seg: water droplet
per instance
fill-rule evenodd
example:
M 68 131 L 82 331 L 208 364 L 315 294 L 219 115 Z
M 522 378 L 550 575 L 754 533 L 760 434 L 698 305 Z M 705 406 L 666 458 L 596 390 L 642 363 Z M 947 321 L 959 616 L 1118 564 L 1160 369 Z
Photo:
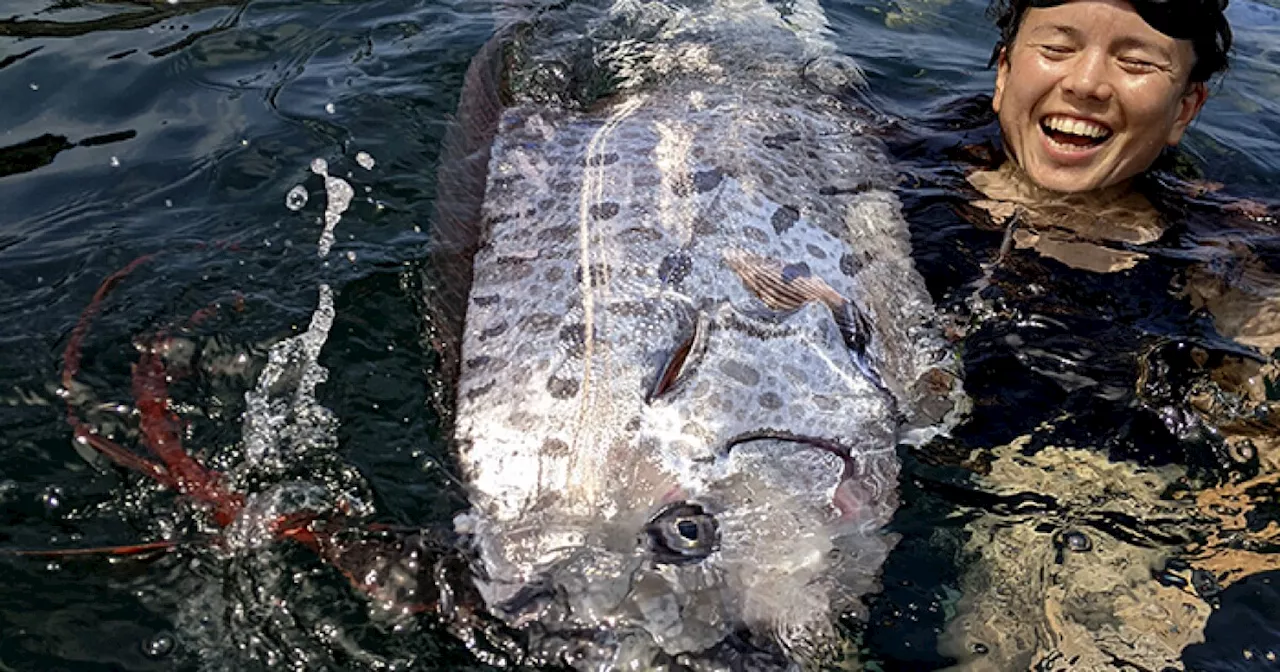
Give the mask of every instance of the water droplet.
M 331 103 L 325 104 L 325 111 L 330 114 L 334 114 L 336 110 L 335 104 Z
M 143 652 L 147 657 L 155 659 L 163 658 L 169 655 L 174 649 L 176 645 L 176 639 L 170 634 L 164 631 L 155 634 L 143 644 Z
M 297 211 L 303 208 L 306 204 L 309 197 L 309 193 L 303 185 L 296 185 L 286 194 L 286 207 L 292 211 Z
M 345 254 L 347 258 L 350 263 L 355 263 L 357 256 L 355 251 L 349 251 Z
M 120 162 L 117 156 L 112 156 L 109 163 L 113 167 L 120 167 Z
M 327 161 L 322 158 L 316 158 L 311 161 L 310 167 L 311 171 L 317 175 L 326 176 L 328 172 L 328 168 Z
M 47 510 L 52 511 L 58 508 L 62 503 L 62 493 L 61 488 L 54 486 L 49 486 L 39 494 L 39 501 L 44 505 Z
M 39 85 L 33 82 L 29 84 L 29 86 L 32 91 L 36 91 L 39 89 Z
M 1064 534 L 1063 540 L 1067 548 L 1074 552 L 1085 552 L 1091 550 L 1091 542 L 1089 538 L 1079 531 L 1071 531 Z
M 173 201 L 170 199 L 166 199 L 164 202 L 165 207 L 168 208 L 172 208 L 173 206 Z
M 366 152 L 362 151 L 357 153 L 356 158 L 356 163 L 366 170 L 372 170 L 376 164 L 375 158 Z

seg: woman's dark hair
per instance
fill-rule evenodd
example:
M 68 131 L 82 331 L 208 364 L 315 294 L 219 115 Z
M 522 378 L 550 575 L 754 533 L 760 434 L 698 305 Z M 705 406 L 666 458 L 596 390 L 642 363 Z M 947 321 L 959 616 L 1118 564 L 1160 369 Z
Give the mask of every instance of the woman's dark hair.
M 1229 0 L 1128 0 L 1137 12 L 1147 23 L 1160 32 L 1176 39 L 1187 39 L 1192 42 L 1196 60 L 1190 74 L 1190 82 L 1205 82 L 1214 74 L 1225 70 L 1228 65 L 1228 55 L 1232 42 L 1232 32 L 1224 12 Z M 1001 50 L 1012 44 L 1027 9 L 1035 7 L 1050 7 L 1064 4 L 1071 0 L 992 0 L 986 13 L 995 23 L 1001 34 L 989 64 L 994 65 L 997 61 Z

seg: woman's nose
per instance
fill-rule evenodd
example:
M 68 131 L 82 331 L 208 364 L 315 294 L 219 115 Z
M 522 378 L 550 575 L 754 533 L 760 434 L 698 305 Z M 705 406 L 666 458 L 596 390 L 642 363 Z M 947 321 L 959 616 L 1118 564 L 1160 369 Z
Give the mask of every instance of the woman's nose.
M 1086 52 L 1072 63 L 1068 72 L 1061 81 L 1061 86 L 1065 92 L 1077 98 L 1104 101 L 1109 99 L 1114 91 L 1109 78 L 1108 57 L 1104 52 L 1090 50 Z

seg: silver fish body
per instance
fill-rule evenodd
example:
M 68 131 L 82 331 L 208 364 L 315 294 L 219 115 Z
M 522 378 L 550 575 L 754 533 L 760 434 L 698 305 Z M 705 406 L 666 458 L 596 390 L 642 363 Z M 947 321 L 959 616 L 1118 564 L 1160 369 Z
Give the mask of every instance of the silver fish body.
M 491 146 L 460 359 L 455 427 L 461 470 L 474 506 L 457 524 L 474 541 L 483 571 L 480 589 L 492 611 L 516 625 L 536 623 L 545 656 L 592 670 L 708 656 L 735 640 L 797 662 L 822 656 L 838 613 L 859 612 L 895 539 L 881 530 L 897 507 L 898 443 L 947 430 L 964 401 L 922 280 L 911 263 L 908 229 L 891 188 L 895 175 L 884 150 L 835 92 L 857 84 L 857 69 L 830 47 L 816 5 L 795 2 L 789 13 L 763 1 L 677 5 L 619 2 L 593 16 L 594 25 L 649 25 L 644 42 L 610 41 L 636 58 L 620 58 L 610 96 L 581 106 L 515 95 L 500 115 Z M 554 60 L 551 41 L 528 40 L 507 79 L 516 85 Z

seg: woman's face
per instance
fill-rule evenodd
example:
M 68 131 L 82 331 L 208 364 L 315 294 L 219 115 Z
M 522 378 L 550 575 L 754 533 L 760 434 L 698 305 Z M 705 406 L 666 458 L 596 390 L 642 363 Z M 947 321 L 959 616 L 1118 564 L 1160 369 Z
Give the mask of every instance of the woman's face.
M 1195 55 L 1190 41 L 1171 38 L 1150 27 L 1125 0 L 1077 0 L 1053 7 L 1027 9 L 1014 42 L 1000 55 L 993 108 L 997 112 L 1007 148 L 1035 183 L 1058 192 L 1083 192 L 1122 183 L 1149 168 L 1164 146 L 1176 144 L 1205 101 L 1206 89 L 1203 83 L 1188 84 Z

